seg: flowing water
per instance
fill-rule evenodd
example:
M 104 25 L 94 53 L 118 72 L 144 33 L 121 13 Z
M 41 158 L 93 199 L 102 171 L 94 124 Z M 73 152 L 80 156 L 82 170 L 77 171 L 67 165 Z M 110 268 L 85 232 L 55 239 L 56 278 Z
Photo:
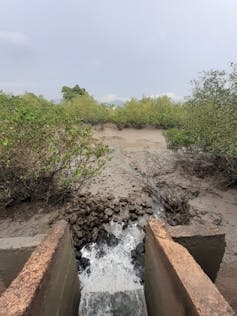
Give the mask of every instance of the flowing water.
M 122 228 L 122 224 L 111 222 L 105 226 L 105 229 L 114 236 L 116 237 L 118 242 L 111 246 L 106 243 L 98 244 L 94 243 L 84 247 L 81 251 L 82 256 L 90 260 L 90 266 L 79 273 L 81 289 L 81 301 L 79 311 L 79 316 L 147 316 L 147 313 L 143 286 L 136 270 L 132 262 L 131 251 L 136 249 L 137 245 L 142 243 L 144 238 L 144 233 L 143 228 L 146 224 L 148 219 L 148 215 L 140 216 L 138 221 L 131 224 L 125 229 Z M 164 211 L 161 205 L 157 203 L 153 208 L 153 218 L 164 218 Z
M 96 316 L 108 315 L 109 316 L 135 316 L 146 315 L 146 308 L 143 287 L 139 278 L 136 274 L 131 259 L 131 252 L 137 245 L 143 241 L 144 233 L 142 229 L 136 224 L 130 225 L 123 231 L 122 225 L 117 223 L 111 223 L 105 228 L 118 239 L 118 244 L 110 248 L 106 243 L 102 245 L 92 244 L 82 249 L 82 256 L 90 259 L 90 266 L 80 273 L 81 295 L 81 301 L 79 311 L 79 315 Z

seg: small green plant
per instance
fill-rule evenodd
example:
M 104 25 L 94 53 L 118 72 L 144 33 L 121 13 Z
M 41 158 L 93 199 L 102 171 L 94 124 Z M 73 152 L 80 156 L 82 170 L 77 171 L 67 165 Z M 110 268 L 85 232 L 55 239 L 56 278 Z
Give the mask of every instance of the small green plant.
M 172 149 L 177 149 L 181 147 L 185 147 L 189 148 L 193 143 L 191 136 L 187 131 L 183 129 L 174 128 L 166 131 L 165 135 L 166 135 L 168 142 L 168 147 Z

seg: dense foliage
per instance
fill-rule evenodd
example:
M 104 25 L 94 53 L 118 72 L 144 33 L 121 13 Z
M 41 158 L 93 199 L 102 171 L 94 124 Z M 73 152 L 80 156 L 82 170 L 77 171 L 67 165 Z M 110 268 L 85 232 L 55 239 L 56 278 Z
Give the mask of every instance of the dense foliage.
M 74 98 L 74 97 L 86 95 L 88 94 L 86 90 L 85 89 L 80 87 L 79 85 L 75 85 L 75 86 L 71 88 L 67 86 L 63 86 L 61 90 L 61 91 L 63 95 L 63 99 L 66 101 L 68 101 Z
M 107 151 L 107 147 L 93 139 L 91 129 L 88 125 L 79 124 L 75 124 L 74 115 L 61 106 L 52 104 L 41 97 L 37 97 L 32 94 L 26 94 L 22 96 L 11 96 L 1 93 L 0 96 L 0 201 L 4 206 L 20 200 L 30 199 L 34 197 L 47 198 L 56 193 L 65 191 L 72 187 L 75 182 L 78 188 L 83 186 L 87 180 L 93 176 L 100 168 L 104 162 L 103 158 Z
M 101 104 L 95 100 L 92 96 L 91 96 L 87 94 L 82 96 L 77 96 L 73 98 L 67 102 L 62 102 L 62 105 L 65 110 L 75 121 L 76 122 L 80 123 L 80 122 L 92 124 L 92 125 L 105 123 L 111 121 L 111 114 L 112 108 L 103 104 Z
M 151 126 L 163 128 L 170 128 L 176 126 L 180 126 L 183 119 L 183 113 L 182 106 L 171 101 L 171 99 L 165 96 L 156 98 L 143 98 L 140 100 L 134 98 L 124 104 L 124 105 L 116 107 L 111 105 L 102 104 L 96 101 L 94 98 L 87 94 L 82 96 L 77 96 L 64 103 L 63 101 L 63 106 L 70 112 L 74 114 L 75 118 L 86 123 L 95 124 L 100 124 L 110 122 L 116 124 L 118 128 L 132 127 L 137 128 L 141 128 L 149 125 Z
M 152 126 L 162 128 L 169 128 L 177 126 L 180 126 L 183 119 L 183 111 L 181 105 L 173 102 L 166 96 L 155 98 L 143 98 L 140 100 L 132 99 L 120 107 L 115 108 L 112 117 L 113 122 L 121 128 L 126 127 L 130 127 L 141 128 L 147 126 Z
M 225 171 L 228 175 L 231 182 L 237 182 L 237 71 L 236 66 L 232 64 L 229 72 L 221 71 L 214 71 L 204 72 L 198 80 L 194 82 L 193 93 L 188 102 L 183 107 L 183 111 L 185 112 L 184 119 L 182 123 L 182 128 L 178 129 L 173 129 L 167 132 L 168 139 L 171 147 L 176 148 L 181 146 L 185 146 L 193 149 L 196 148 L 211 153 L 219 158 Z

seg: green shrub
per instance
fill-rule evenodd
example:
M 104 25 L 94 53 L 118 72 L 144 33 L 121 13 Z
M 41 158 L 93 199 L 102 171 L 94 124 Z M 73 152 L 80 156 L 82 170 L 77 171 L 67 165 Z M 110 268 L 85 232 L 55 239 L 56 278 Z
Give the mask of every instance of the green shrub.
M 81 124 L 75 124 L 73 113 L 66 111 L 64 107 L 53 104 L 40 97 L 37 97 L 32 94 L 27 94 L 23 96 L 9 96 L 2 93 L 0 96 L 0 202 L 4 205 L 10 204 L 17 201 L 36 197 L 39 198 L 46 198 L 58 192 L 63 192 L 72 188 L 75 183 L 79 189 L 100 169 L 104 162 L 104 156 L 107 152 L 107 147 L 95 140 L 92 136 L 91 127 Z
M 86 95 L 74 97 L 69 101 L 62 104 L 65 110 L 71 115 L 71 119 L 74 119 L 76 123 L 77 122 L 82 122 L 92 124 L 92 125 L 97 124 L 101 124 L 109 121 L 110 111 L 111 111 L 110 107 L 107 106 L 103 104 L 98 103 L 94 98 L 87 94 Z
M 193 143 L 190 133 L 183 129 L 173 128 L 168 130 L 167 130 L 165 134 L 167 138 L 168 146 L 169 148 L 173 149 L 177 149 L 181 147 L 190 147 Z
M 200 79 L 194 82 L 194 86 L 193 93 L 188 102 L 183 107 L 184 113 L 181 130 L 172 130 L 167 132 L 168 141 L 171 147 L 177 147 L 182 146 L 199 148 L 200 150 L 211 153 L 221 161 L 222 170 L 227 174 L 231 184 L 237 182 L 237 69 L 233 64 L 230 73 L 223 71 L 215 71 L 205 72 Z
M 152 126 L 162 128 L 168 128 L 173 127 L 180 126 L 183 118 L 183 110 L 181 105 L 173 103 L 168 97 L 164 96 L 165 97 L 151 98 L 144 98 L 140 100 L 132 99 L 124 104 L 123 106 L 115 108 L 112 117 L 113 122 L 120 128 L 127 127 L 142 128 L 146 126 Z

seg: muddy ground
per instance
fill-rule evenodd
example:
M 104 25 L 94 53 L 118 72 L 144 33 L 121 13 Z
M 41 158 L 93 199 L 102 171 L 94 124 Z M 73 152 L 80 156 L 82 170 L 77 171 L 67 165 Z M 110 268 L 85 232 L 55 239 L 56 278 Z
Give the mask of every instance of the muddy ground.
M 93 194 L 112 195 L 116 198 L 134 195 L 146 195 L 147 188 L 161 192 L 168 189 L 170 193 L 187 200 L 190 207 L 190 223 L 198 223 L 204 225 L 218 225 L 225 231 L 227 244 L 224 259 L 216 283 L 219 288 L 230 303 L 237 311 L 237 300 L 236 296 L 237 288 L 237 189 L 223 189 L 220 184 L 220 179 L 213 171 L 214 167 L 213 162 L 197 161 L 180 152 L 176 153 L 168 149 L 162 131 L 153 129 L 125 129 L 120 131 L 112 127 L 95 130 L 95 136 L 109 145 L 111 149 L 110 159 L 107 163 L 101 175 L 94 179 L 87 190 Z M 10 211 L 14 216 L 0 219 L 0 237 L 30 235 L 46 232 L 50 223 L 56 216 L 59 208 L 46 207 L 40 203 L 28 204 L 26 203 Z

